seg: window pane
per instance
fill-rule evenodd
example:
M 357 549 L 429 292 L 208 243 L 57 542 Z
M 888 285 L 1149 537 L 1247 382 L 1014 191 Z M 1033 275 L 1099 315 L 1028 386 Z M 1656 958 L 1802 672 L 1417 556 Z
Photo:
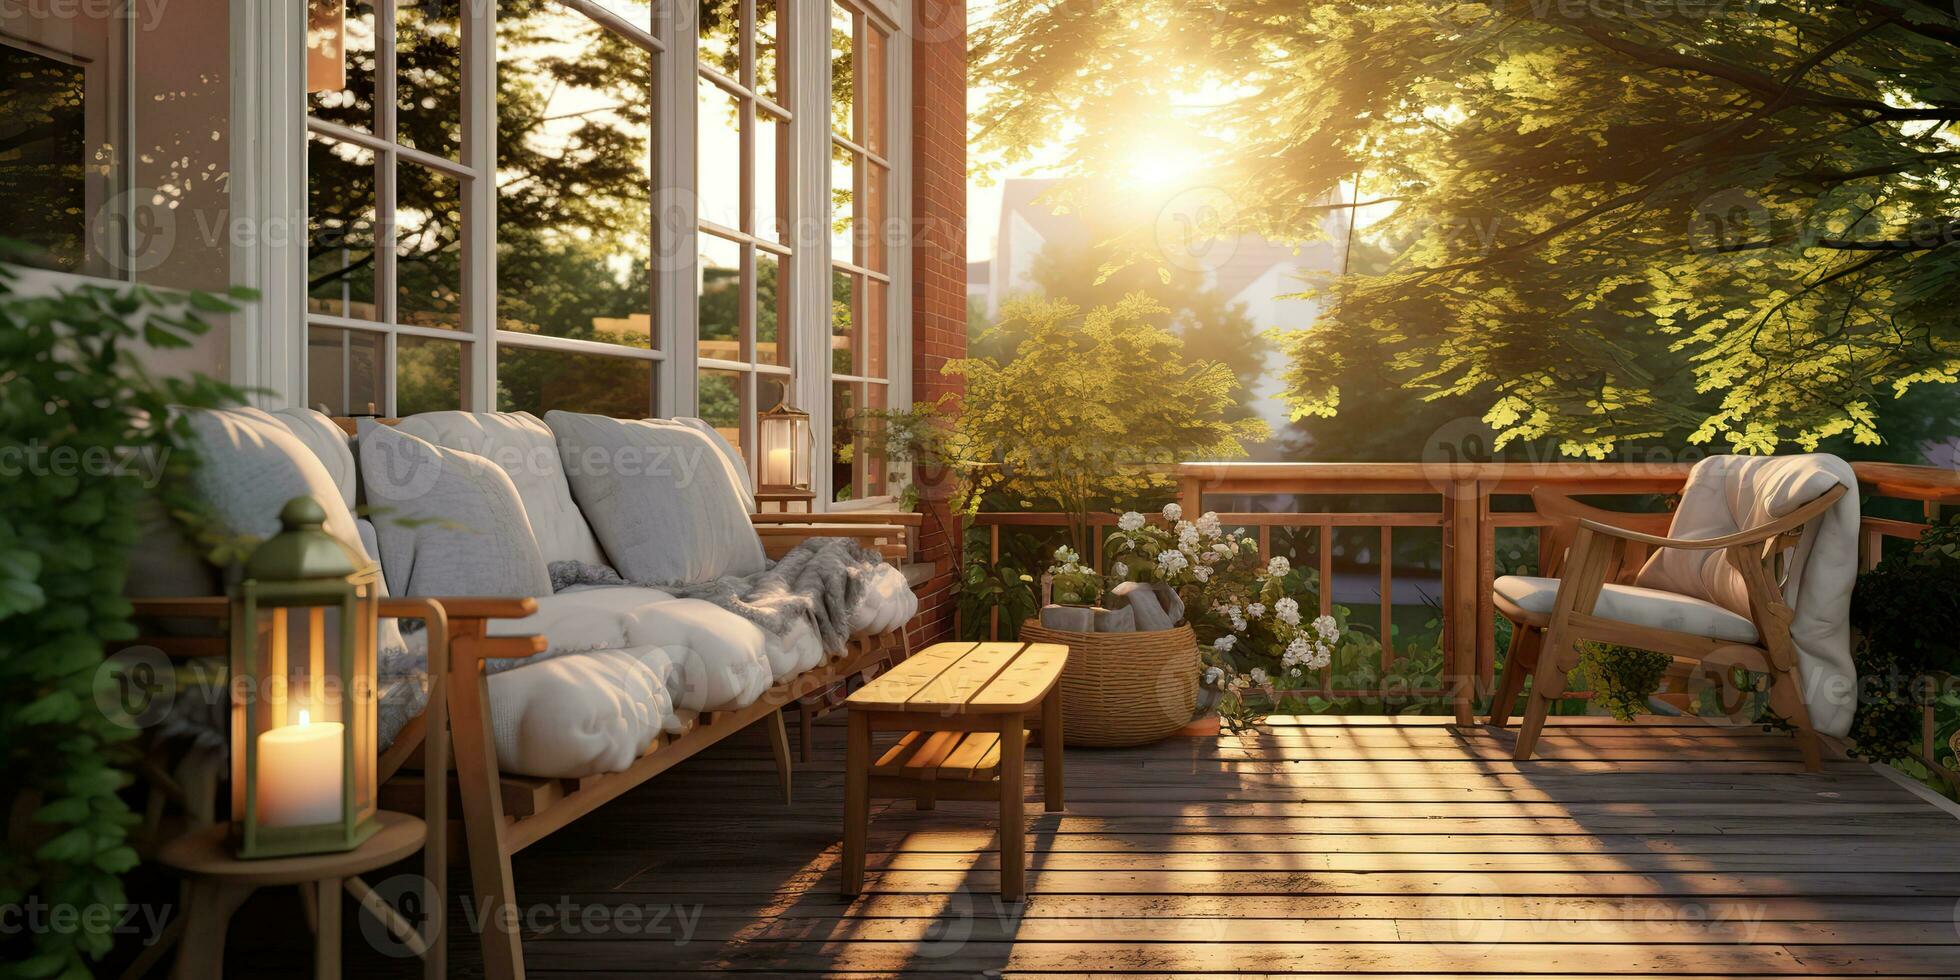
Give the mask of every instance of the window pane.
M 888 153 L 886 133 L 887 125 L 886 94 L 888 75 L 886 70 L 888 42 L 887 36 L 874 26 L 868 26 L 865 35 L 865 64 L 859 73 L 862 137 L 868 149 L 881 155 Z
M 499 14 L 498 281 L 498 316 L 503 329 L 646 348 L 653 344 L 650 268 L 653 56 L 588 19 L 554 4 L 503 4 Z
M 458 0 L 397 0 L 397 142 L 434 154 L 454 158 L 458 156 L 461 143 L 461 93 L 462 67 L 460 10 Z
M 787 218 L 790 212 L 787 199 L 791 169 L 786 158 L 791 144 L 790 125 L 765 111 L 758 110 L 754 154 L 754 184 L 755 192 L 753 233 L 759 237 L 785 243 L 791 242 Z
M 742 151 L 740 135 L 740 113 L 738 100 L 704 77 L 698 80 L 699 107 L 697 157 L 699 216 L 704 221 L 713 222 L 734 230 L 746 230 L 741 217 L 741 197 Z
M 232 26 L 229 4 L 174 4 L 157 8 L 164 16 L 135 30 L 135 65 L 130 78 L 134 139 L 128 161 L 132 186 L 155 190 L 126 221 L 133 233 L 130 268 L 141 282 L 169 287 L 221 290 L 236 282 L 232 274 L 233 238 L 227 231 L 231 157 L 232 60 L 228 40 Z M 145 203 L 170 214 L 144 215 L 140 208 Z M 96 159 L 112 167 L 116 161 L 97 152 Z
M 782 324 L 790 322 L 786 307 L 789 297 L 781 287 L 783 280 L 782 267 L 785 260 L 772 253 L 758 249 L 756 253 L 757 279 L 755 306 L 756 327 L 755 354 L 757 363 L 781 365 L 789 365 L 788 336 L 783 332 Z
M 87 172 L 91 156 L 87 128 L 90 114 L 105 109 L 87 96 L 85 68 L 13 45 L 0 36 L 0 71 L 6 79 L 6 95 L 0 99 L 0 138 L 8 148 L 0 157 L 0 208 L 7 213 L 6 234 L 37 248 L 36 263 L 51 268 L 81 273 L 88 258 L 89 195 Z
M 832 374 L 854 374 L 854 323 L 857 307 L 856 289 L 858 277 L 840 270 L 833 270 L 831 351 L 832 355 Z
M 380 415 L 385 397 L 383 334 L 314 326 L 308 329 L 307 371 L 308 375 L 307 404 L 329 416 Z
M 422 166 L 404 162 L 398 167 L 397 238 L 396 276 L 397 286 L 397 323 L 451 329 L 462 329 L 461 299 L 462 273 L 461 263 L 462 213 L 459 181 Z
M 889 492 L 888 469 L 884 455 L 884 423 L 879 419 L 860 417 L 854 426 L 857 430 L 855 440 L 859 455 L 857 470 L 861 482 L 860 496 L 866 498 L 884 496 Z M 889 387 L 882 384 L 866 384 L 860 386 L 858 403 L 861 412 L 881 412 L 889 407 Z
M 404 417 L 427 412 L 468 408 L 467 365 L 467 345 L 463 343 L 415 336 L 397 336 L 396 341 L 396 415 Z
M 676 2 L 698 2 L 700 43 L 699 50 L 699 63 L 732 79 L 741 80 L 740 21 L 741 0 L 676 0 Z
M 375 154 L 364 148 L 311 136 L 308 143 L 309 191 L 308 233 L 309 237 L 309 311 L 366 320 L 378 320 L 375 304 Z
M 841 502 L 858 498 L 858 453 L 854 437 L 854 416 L 856 404 L 856 393 L 852 384 L 845 382 L 833 382 L 832 387 L 832 426 L 831 449 L 833 499 Z
M 655 362 L 645 359 L 500 346 L 497 352 L 498 408 L 505 412 L 524 411 L 539 415 L 554 410 L 600 414 L 620 418 L 640 419 L 653 416 Z
M 308 114 L 364 132 L 375 131 L 376 23 L 374 5 L 370 0 L 349 0 L 343 6 L 332 0 L 310 0 L 308 27 Z
M 779 0 L 755 0 L 755 23 L 753 32 L 755 48 L 755 70 L 754 89 L 764 96 L 781 104 L 785 101 L 780 76 L 781 59 L 778 48 L 780 16 Z
M 789 400 L 790 377 L 774 374 L 757 374 L 757 413 L 766 412 L 782 405 Z
M 889 172 L 884 167 L 866 160 L 860 160 L 866 183 L 864 198 L 857 215 L 856 241 L 858 248 L 858 262 L 866 267 L 879 271 L 887 271 L 886 219 L 889 196 Z
M 854 71 L 856 22 L 853 13 L 846 8 L 833 4 L 831 11 L 831 41 L 832 109 L 834 131 L 838 134 L 855 140 Z
M 742 437 L 744 422 L 751 414 L 746 408 L 745 375 L 737 372 L 702 370 L 699 375 L 697 416 L 712 426 L 732 444 L 746 452 L 746 447 Z
M 698 357 L 732 361 L 744 361 L 748 358 L 742 342 L 741 321 L 744 294 L 741 272 L 742 245 L 705 232 L 699 236 L 699 261 L 698 272 L 699 322 Z
M 887 302 L 889 286 L 885 283 L 865 278 L 861 285 L 863 302 L 857 319 L 860 362 L 856 373 L 873 378 L 889 377 L 887 361 L 889 311 Z
M 854 263 L 860 262 L 857 252 L 856 170 L 854 153 L 840 146 L 832 148 L 832 199 L 831 230 L 833 258 Z

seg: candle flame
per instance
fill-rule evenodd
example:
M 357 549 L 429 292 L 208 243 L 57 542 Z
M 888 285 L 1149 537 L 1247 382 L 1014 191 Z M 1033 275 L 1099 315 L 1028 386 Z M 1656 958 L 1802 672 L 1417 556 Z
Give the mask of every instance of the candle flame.
M 309 712 L 305 709 L 301 709 L 299 712 L 299 725 L 303 727 L 308 725 L 310 723 Z

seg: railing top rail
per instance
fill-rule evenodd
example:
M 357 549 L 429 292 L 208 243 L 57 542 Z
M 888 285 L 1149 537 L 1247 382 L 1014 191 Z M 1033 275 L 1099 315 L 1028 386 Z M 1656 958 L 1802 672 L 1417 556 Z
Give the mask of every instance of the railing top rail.
M 1302 492 L 1302 484 L 1326 492 L 1443 493 L 1455 485 L 1482 484 L 1486 493 L 1524 493 L 1537 486 L 1614 492 L 1656 492 L 1677 488 L 1692 468 L 1692 463 L 1601 462 L 1496 462 L 1450 463 L 1438 462 L 1318 463 L 1191 462 L 1178 466 L 1179 479 L 1211 493 Z M 1882 495 L 1914 499 L 1960 498 L 1960 472 L 1946 468 L 1890 463 L 1860 462 L 1852 464 L 1865 490 Z

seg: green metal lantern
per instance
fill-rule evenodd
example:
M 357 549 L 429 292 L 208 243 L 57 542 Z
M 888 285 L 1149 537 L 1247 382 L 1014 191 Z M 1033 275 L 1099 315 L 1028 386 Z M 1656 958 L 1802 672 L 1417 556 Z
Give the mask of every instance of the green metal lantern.
M 304 497 L 289 501 L 280 514 L 283 530 L 256 549 L 232 594 L 230 644 L 232 836 L 239 858 L 257 858 L 347 851 L 357 847 L 376 831 L 377 763 L 376 646 L 379 568 L 323 528 L 325 513 L 315 500 Z

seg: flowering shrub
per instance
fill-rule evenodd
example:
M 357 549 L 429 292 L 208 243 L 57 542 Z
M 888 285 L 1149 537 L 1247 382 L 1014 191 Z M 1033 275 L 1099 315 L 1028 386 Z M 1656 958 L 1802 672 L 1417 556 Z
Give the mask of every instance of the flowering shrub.
M 1171 503 L 1163 511 L 1164 524 L 1154 524 L 1138 512 L 1123 513 L 1106 546 L 1111 576 L 1117 580 L 1166 584 L 1177 590 L 1186 605 L 1187 617 L 1206 649 L 1207 685 L 1222 688 L 1221 713 L 1234 724 L 1246 718 L 1245 695 L 1256 689 L 1283 692 L 1307 687 L 1312 674 L 1329 665 L 1343 634 L 1332 616 L 1305 620 L 1298 597 L 1306 592 L 1303 579 L 1281 555 L 1261 563 L 1256 539 L 1246 532 L 1225 530 L 1214 512 L 1187 522 L 1179 506 Z
M 1102 591 L 1102 579 L 1097 573 L 1081 564 L 1079 554 L 1071 547 L 1064 545 L 1055 551 L 1055 564 L 1048 569 L 1050 580 L 1051 602 L 1067 605 L 1094 605 L 1100 600 Z

